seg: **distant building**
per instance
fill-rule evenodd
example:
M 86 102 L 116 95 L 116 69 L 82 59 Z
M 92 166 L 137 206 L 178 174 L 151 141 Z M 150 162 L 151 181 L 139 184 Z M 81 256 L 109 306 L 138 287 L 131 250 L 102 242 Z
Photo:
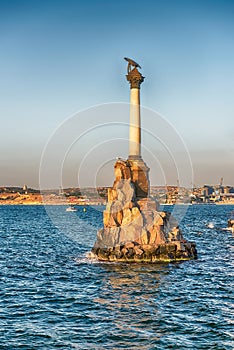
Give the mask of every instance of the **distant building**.
M 214 193 L 214 187 L 213 187 L 209 185 L 204 185 L 203 188 L 203 195 L 206 197 L 208 197 Z
M 26 195 L 28 192 L 28 188 L 26 184 L 25 183 L 23 187 L 23 191 Z

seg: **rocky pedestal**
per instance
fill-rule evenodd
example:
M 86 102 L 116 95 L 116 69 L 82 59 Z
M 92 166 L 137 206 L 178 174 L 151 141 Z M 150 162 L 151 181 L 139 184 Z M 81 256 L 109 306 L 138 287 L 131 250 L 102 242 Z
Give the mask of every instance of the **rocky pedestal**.
M 115 180 L 113 186 L 108 192 L 108 202 L 105 210 L 103 214 L 103 227 L 98 231 L 96 241 L 91 253 L 91 256 L 103 261 L 145 262 L 167 262 L 171 261 L 195 259 L 197 255 L 195 243 L 189 242 L 184 239 L 175 219 L 169 212 L 159 212 L 159 204 L 153 199 L 148 196 L 149 192 L 149 181 L 148 177 L 149 169 L 140 157 L 139 159 L 118 160 L 115 165 Z

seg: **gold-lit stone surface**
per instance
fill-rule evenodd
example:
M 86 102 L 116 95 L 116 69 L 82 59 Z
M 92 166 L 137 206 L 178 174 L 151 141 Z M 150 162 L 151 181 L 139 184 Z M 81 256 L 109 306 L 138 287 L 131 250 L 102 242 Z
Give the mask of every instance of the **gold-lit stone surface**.
M 106 208 L 103 213 L 103 228 L 98 231 L 97 235 L 97 239 L 90 255 L 104 261 L 152 262 L 163 261 L 170 261 L 194 259 L 197 256 L 195 244 L 186 241 L 183 237 L 176 220 L 170 213 L 164 212 L 160 212 L 158 202 L 148 196 L 149 183 L 148 180 L 148 168 L 140 169 L 137 164 L 130 160 L 118 160 L 115 165 L 115 180 L 113 186 L 108 192 L 108 202 Z

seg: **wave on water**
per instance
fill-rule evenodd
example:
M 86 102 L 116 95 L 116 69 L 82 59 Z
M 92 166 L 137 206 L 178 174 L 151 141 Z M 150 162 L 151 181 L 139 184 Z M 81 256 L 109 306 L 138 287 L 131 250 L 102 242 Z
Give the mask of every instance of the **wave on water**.
M 20 349 L 111 349 L 221 349 L 228 350 L 234 348 L 233 327 L 233 278 L 234 264 L 233 259 L 234 235 L 226 228 L 231 206 L 200 206 L 190 206 L 180 225 L 185 238 L 197 242 L 198 260 L 168 264 L 147 264 L 105 263 L 90 259 L 88 255 L 95 241 L 97 228 L 102 226 L 102 215 L 87 210 L 84 220 L 69 220 L 70 215 L 64 215 L 62 219 L 66 231 L 55 227 L 42 206 L 0 207 L 0 308 L 1 312 L 0 325 L 0 347 L 5 350 Z M 90 230 L 89 220 L 96 223 Z

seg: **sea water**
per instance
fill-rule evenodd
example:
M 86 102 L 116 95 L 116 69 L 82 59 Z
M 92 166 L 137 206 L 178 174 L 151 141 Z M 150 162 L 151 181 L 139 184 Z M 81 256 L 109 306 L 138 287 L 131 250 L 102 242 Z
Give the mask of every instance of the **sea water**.
M 234 206 L 202 205 L 194 205 L 189 207 L 180 224 L 184 237 L 197 243 L 198 260 L 180 263 L 162 264 L 148 264 L 104 263 L 89 260 L 85 256 L 94 244 L 97 229 L 102 226 L 102 208 L 86 207 L 86 212 L 79 206 L 77 212 L 66 212 L 64 206 L 45 207 L 41 206 L 0 206 L 0 284 L 0 349 L 157 349 L 234 349 L 234 297 L 233 290 L 234 260 L 233 233 L 222 229 L 227 228 L 227 220 Z M 172 210 L 172 206 L 164 209 Z

